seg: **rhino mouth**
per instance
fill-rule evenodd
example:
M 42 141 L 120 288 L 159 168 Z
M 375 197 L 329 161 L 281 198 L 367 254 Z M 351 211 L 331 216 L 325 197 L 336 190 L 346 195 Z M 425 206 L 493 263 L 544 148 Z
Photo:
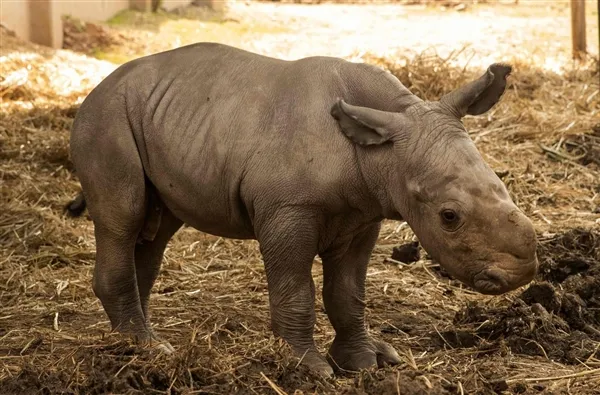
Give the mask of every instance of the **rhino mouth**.
M 472 286 L 475 290 L 483 294 L 490 295 L 498 295 L 506 293 L 516 289 L 531 282 L 537 273 L 538 265 L 537 259 L 524 263 L 520 263 L 518 269 L 506 269 L 499 267 L 493 267 L 482 270 L 473 277 Z
M 473 287 L 479 292 L 483 294 L 494 295 L 498 295 L 503 293 L 510 288 L 509 284 L 501 270 L 495 269 L 486 269 L 474 276 L 473 281 Z

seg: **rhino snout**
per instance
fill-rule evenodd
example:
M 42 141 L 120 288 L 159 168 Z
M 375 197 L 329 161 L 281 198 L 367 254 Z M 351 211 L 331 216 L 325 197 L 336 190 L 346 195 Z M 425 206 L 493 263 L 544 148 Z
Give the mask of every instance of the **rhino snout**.
M 475 289 L 484 294 L 500 294 L 511 291 L 532 281 L 538 270 L 538 262 L 536 253 L 537 241 L 535 229 L 531 221 L 518 209 L 513 209 L 504 214 L 505 222 L 501 223 L 495 242 L 490 243 L 490 249 L 487 262 L 479 262 L 478 266 L 481 270 L 472 277 L 472 284 Z

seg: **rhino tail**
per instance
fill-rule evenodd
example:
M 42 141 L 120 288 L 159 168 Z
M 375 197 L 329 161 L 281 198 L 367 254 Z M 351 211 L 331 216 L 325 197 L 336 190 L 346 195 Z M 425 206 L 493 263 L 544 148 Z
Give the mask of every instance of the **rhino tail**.
M 65 206 L 65 211 L 69 216 L 74 217 L 78 217 L 82 215 L 86 208 L 86 201 L 82 191 L 77 196 Z

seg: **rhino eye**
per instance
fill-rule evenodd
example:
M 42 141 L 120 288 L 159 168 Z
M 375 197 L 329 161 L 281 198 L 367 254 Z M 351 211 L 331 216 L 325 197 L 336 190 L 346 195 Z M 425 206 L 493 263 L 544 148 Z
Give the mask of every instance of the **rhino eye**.
M 447 227 L 452 227 L 456 225 L 459 221 L 459 217 L 456 211 L 450 209 L 446 209 L 441 211 L 440 215 L 443 222 Z

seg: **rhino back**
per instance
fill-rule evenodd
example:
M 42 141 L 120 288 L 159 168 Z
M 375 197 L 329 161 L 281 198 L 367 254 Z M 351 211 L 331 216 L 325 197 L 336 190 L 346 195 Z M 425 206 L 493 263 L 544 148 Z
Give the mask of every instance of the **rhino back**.
M 227 237 L 253 238 L 253 220 L 258 206 L 295 205 L 321 206 L 324 211 L 343 211 L 347 204 L 345 187 L 360 188 L 360 176 L 355 159 L 355 147 L 340 132 L 329 111 L 338 96 L 354 103 L 384 110 L 401 109 L 398 100 L 404 88 L 390 75 L 372 66 L 350 63 L 337 58 L 314 57 L 291 61 L 278 60 L 219 44 L 201 43 L 146 57 L 122 66 L 101 89 L 107 90 L 106 86 L 121 87 L 119 91 L 126 97 L 126 111 L 147 176 L 171 210 L 186 222 L 203 231 Z

